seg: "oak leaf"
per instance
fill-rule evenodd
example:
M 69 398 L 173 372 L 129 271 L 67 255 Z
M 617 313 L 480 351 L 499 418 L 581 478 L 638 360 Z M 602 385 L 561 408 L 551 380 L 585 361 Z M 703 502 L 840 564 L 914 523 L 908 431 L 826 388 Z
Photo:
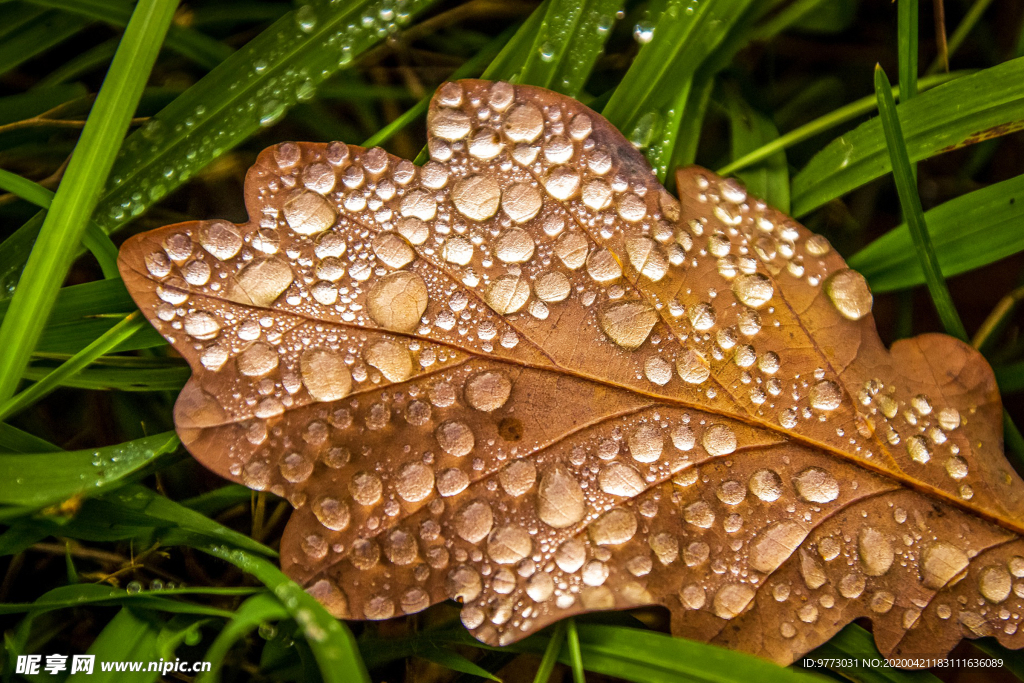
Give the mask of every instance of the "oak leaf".
M 696 167 L 678 171 L 679 202 L 659 185 L 644 159 L 604 118 L 571 99 L 540 88 L 471 80 L 444 84 L 434 96 L 428 117 L 430 159 L 422 168 L 373 148 L 286 142 L 263 152 L 245 179 L 248 224 L 206 221 L 172 225 L 134 237 L 121 250 L 120 269 L 137 305 L 194 369 L 174 408 L 178 433 L 195 458 L 225 478 L 286 497 L 296 508 L 282 539 L 282 568 L 340 618 L 383 619 L 417 612 L 449 597 L 461 602 L 464 626 L 487 644 L 509 644 L 569 614 L 659 604 L 672 611 L 672 632 L 789 663 L 859 616 L 871 619 L 878 648 L 887 655 L 944 654 L 963 637 L 994 635 L 1006 646 L 1021 647 L 1024 609 L 1024 485 L 1002 456 L 1000 400 L 990 367 L 974 349 L 948 336 L 927 334 L 883 348 L 874 326 L 870 288 L 823 239 L 746 193 L 740 185 Z

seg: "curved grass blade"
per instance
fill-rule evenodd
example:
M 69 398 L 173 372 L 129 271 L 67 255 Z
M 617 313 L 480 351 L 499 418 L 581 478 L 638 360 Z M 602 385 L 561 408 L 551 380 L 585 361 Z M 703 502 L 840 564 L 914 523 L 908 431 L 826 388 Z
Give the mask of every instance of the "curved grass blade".
M 176 596 L 206 595 L 227 596 L 239 596 L 250 595 L 258 590 L 253 588 L 205 588 L 173 589 L 132 593 L 125 590 L 102 584 L 83 583 L 63 586 L 48 591 L 31 603 L 0 603 L 0 614 L 14 614 L 28 612 L 36 614 L 54 610 L 75 608 L 85 605 L 133 605 L 173 613 L 199 614 L 224 618 L 232 618 L 234 612 L 171 599 Z
M 325 683 L 351 683 L 355 681 L 369 682 L 369 678 L 351 633 L 344 623 L 332 617 L 318 601 L 289 579 L 272 563 L 263 558 L 240 549 L 234 549 L 215 544 L 200 543 L 193 547 L 230 563 L 255 577 L 271 590 L 302 629 L 307 641 L 315 656 Z
M 103 448 L 55 453 L 0 453 L 0 481 L 6 482 L 0 489 L 0 504 L 40 508 L 78 496 L 98 494 L 111 487 L 119 485 L 121 479 L 150 463 L 162 455 L 173 452 L 180 443 L 175 433 L 168 432 Z
M 227 654 L 237 642 L 264 623 L 286 619 L 290 615 L 279 600 L 270 591 L 264 591 L 250 597 L 235 610 L 229 621 L 220 631 L 205 655 L 203 660 L 211 663 L 211 670 L 196 677 L 199 683 L 220 681 L 220 669 Z
M 91 523 L 103 523 L 109 526 L 142 527 L 167 530 L 167 537 L 163 540 L 170 545 L 178 541 L 190 545 L 194 543 L 227 544 L 240 549 L 251 555 L 277 556 L 275 551 L 244 535 L 220 524 L 202 514 L 162 496 L 143 486 L 134 484 L 123 487 L 107 496 L 90 501 L 91 509 L 83 509 L 74 521 L 87 514 Z
M 897 107 L 899 119 L 904 132 L 908 157 L 913 162 L 953 149 L 1010 133 L 1024 127 L 1024 59 L 1019 58 L 941 85 Z M 799 217 L 823 204 L 892 170 L 880 119 L 876 118 L 839 137 L 818 153 L 793 179 L 792 188 L 793 215 Z
M 934 252 L 920 201 L 903 134 L 888 78 L 879 64 L 875 67 L 875 85 L 881 122 L 884 132 L 899 198 L 930 293 L 938 314 L 947 333 L 969 343 L 967 333 L 953 303 Z
M 157 639 L 163 622 L 147 612 L 126 607 L 121 609 L 99 634 L 87 652 L 102 662 L 148 661 L 157 659 Z M 160 678 L 160 671 L 148 671 L 144 669 L 137 672 L 106 670 L 96 666 L 90 673 L 80 672 L 73 674 L 66 679 L 66 683 L 149 683 Z
M 949 277 L 983 266 L 1024 250 L 1024 232 L 1020 228 L 1024 219 L 1024 174 L 963 195 L 927 211 L 924 215 L 943 277 Z M 848 264 L 866 276 L 874 292 L 885 292 L 916 286 L 925 283 L 924 273 L 913 249 L 913 241 L 908 226 L 904 223 L 878 238 L 849 259 Z
M 137 309 L 124 287 L 122 280 L 118 278 L 98 281 L 61 288 L 55 304 L 37 345 L 36 353 L 75 354 L 106 332 L 128 314 Z M 166 345 L 165 340 L 149 327 L 145 327 L 116 347 L 114 351 L 134 350 Z M 0 320 L 5 317 L 10 305 L 10 301 L 0 301 Z
M 113 164 L 117 143 L 126 131 L 177 5 L 176 0 L 143 0 L 136 8 L 92 109 L 63 179 L 44 221 L 8 311 L 0 328 L 0 347 L 5 350 L 0 359 L 0 402 L 12 396 L 57 296 L 60 286 L 70 267 L 93 209 L 99 200 L 99 194 Z

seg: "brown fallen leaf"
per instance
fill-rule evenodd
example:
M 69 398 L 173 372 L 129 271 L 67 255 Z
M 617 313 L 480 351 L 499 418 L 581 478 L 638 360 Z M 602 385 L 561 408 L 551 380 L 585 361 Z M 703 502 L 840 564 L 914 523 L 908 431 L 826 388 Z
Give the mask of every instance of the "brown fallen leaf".
M 340 618 L 387 619 L 451 598 L 463 602 L 462 622 L 482 642 L 508 644 L 572 613 L 659 604 L 671 609 L 673 633 L 791 662 L 858 617 L 871 618 L 878 647 L 887 655 L 942 654 L 964 637 L 994 635 L 1008 647 L 1021 647 L 1024 609 L 1024 485 L 1002 456 L 1000 400 L 990 367 L 974 349 L 948 336 L 927 334 L 883 348 L 874 327 L 869 287 L 822 239 L 726 180 L 698 167 L 678 171 L 681 204 L 660 186 L 642 156 L 604 118 L 571 99 L 534 87 L 466 80 L 439 88 L 428 118 L 430 161 L 424 165 L 344 144 L 284 143 L 262 153 L 246 179 L 247 224 L 206 221 L 172 225 L 137 236 L 121 249 L 121 273 L 141 309 L 195 371 L 174 408 L 178 431 L 191 453 L 220 476 L 287 497 L 296 508 L 282 540 L 283 569 Z

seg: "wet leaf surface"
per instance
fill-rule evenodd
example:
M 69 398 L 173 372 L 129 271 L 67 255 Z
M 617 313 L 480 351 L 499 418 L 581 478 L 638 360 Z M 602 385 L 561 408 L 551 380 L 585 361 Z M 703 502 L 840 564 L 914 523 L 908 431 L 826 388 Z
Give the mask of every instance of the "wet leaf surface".
M 285 143 L 262 153 L 246 179 L 247 225 L 208 221 L 167 226 L 130 239 L 121 251 L 121 274 L 140 308 L 194 369 L 174 408 L 178 433 L 193 455 L 225 478 L 287 497 L 296 508 L 281 543 L 282 568 L 339 618 L 382 619 L 418 612 L 449 597 L 462 602 L 463 625 L 486 644 L 509 644 L 573 613 L 660 604 L 672 611 L 672 632 L 789 663 L 861 616 L 873 621 L 877 646 L 886 655 L 942 654 L 964 637 L 995 635 L 1005 646 L 1020 647 L 1024 565 L 1022 482 L 1002 456 L 1000 400 L 990 367 L 971 347 L 932 333 L 883 347 L 874 327 L 871 291 L 823 239 L 748 194 L 741 186 L 697 167 L 677 171 L 678 201 L 658 184 L 645 159 L 605 119 L 569 98 L 535 87 L 463 80 L 439 88 L 428 116 L 430 160 L 422 168 L 383 152 L 337 144 Z

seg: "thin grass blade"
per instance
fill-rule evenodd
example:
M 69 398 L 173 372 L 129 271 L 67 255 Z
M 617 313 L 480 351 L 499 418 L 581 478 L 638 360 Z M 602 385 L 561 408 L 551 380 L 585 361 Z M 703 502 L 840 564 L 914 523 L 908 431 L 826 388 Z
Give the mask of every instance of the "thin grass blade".
M 968 335 L 952 301 L 933 248 L 917 189 L 890 84 L 881 66 L 875 66 L 875 84 L 881 124 L 883 128 L 899 197 L 929 291 L 945 330 L 951 335 L 968 342 Z
M 47 214 L 0 329 L 0 347 L 6 350 L 0 358 L 0 402 L 8 399 L 14 392 L 71 264 L 103 185 L 113 164 L 118 141 L 124 136 L 177 5 L 176 0 L 142 0 L 135 11 L 98 95 L 64 177 Z

